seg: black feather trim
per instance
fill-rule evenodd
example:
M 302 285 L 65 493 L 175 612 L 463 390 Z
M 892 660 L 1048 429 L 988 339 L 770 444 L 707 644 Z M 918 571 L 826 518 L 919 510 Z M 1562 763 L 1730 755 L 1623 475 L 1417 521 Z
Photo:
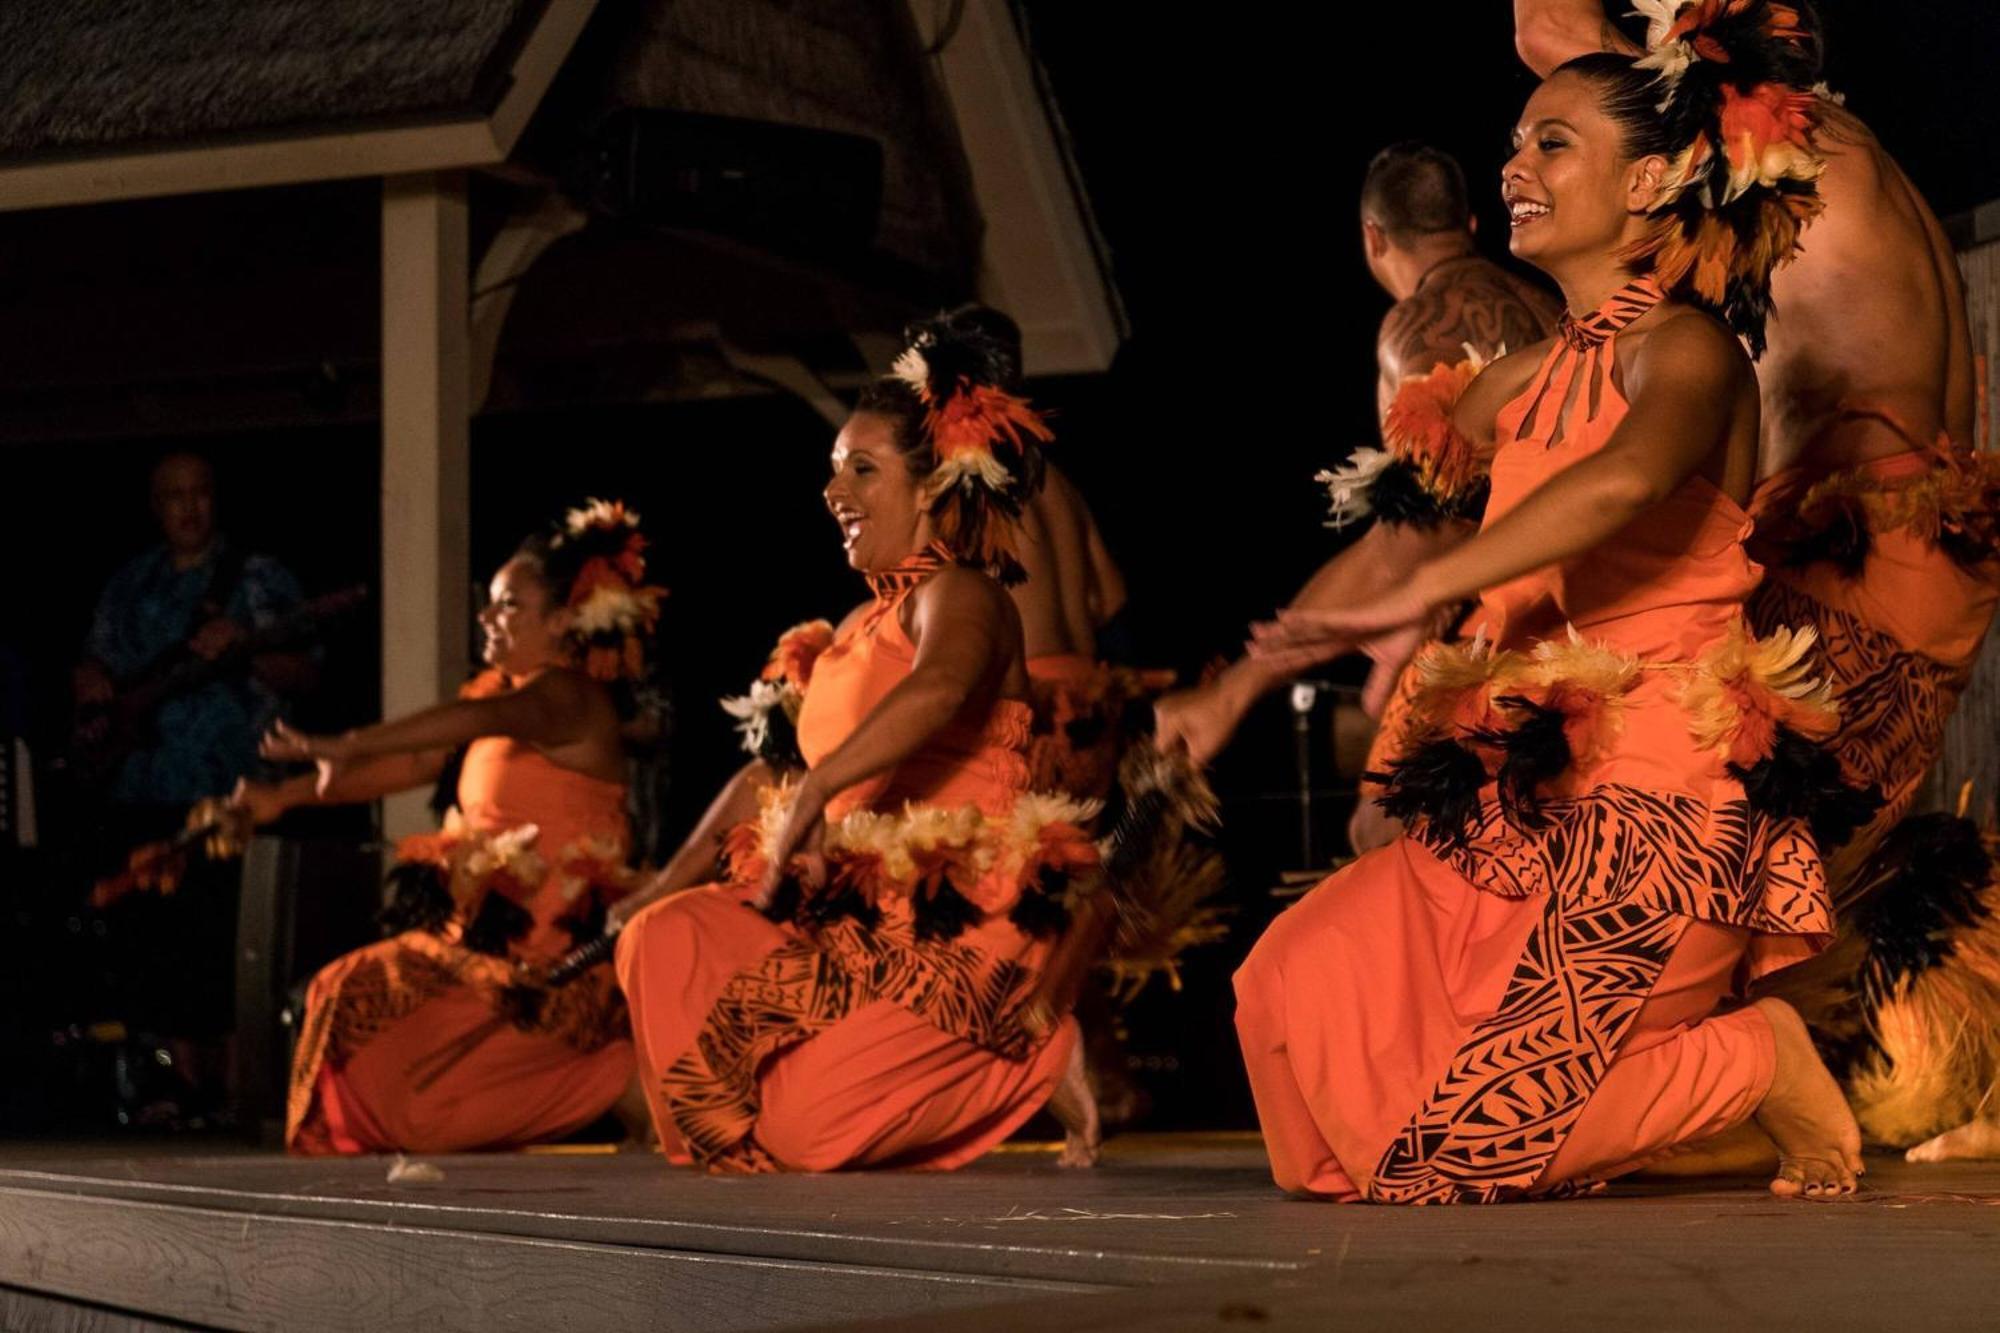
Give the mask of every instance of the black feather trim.
M 377 921 L 386 936 L 414 930 L 440 934 L 455 910 L 449 887 L 449 871 L 427 862 L 396 862 L 384 877 L 390 890 L 390 899 L 377 914 Z
M 1035 938 L 1053 938 L 1068 929 L 1071 914 L 1061 898 L 1068 885 L 1068 876 L 1060 873 L 1045 874 L 1038 882 L 1025 888 L 1009 914 L 1010 922 L 1025 933 Z
M 1873 1004 L 1886 997 L 1903 976 L 1918 974 L 1945 961 L 1953 952 L 1952 931 L 1983 922 L 1991 911 L 1982 896 L 1992 881 L 1993 865 L 1977 827 L 1967 820 L 1940 813 L 1906 818 L 1891 831 L 1871 861 L 1870 870 L 1880 872 L 1887 881 L 1857 912 L 1857 925 L 1869 943 L 1869 957 L 1863 973 L 1864 993 Z
M 915 934 L 920 941 L 949 941 L 980 920 L 982 913 L 946 879 L 938 885 L 935 892 L 926 894 L 918 890 L 913 906 Z
M 1502 757 L 1496 776 L 1500 801 L 1509 821 L 1519 828 L 1538 829 L 1547 825 L 1537 788 L 1569 769 L 1574 759 L 1564 730 L 1565 716 L 1561 711 L 1534 702 L 1520 695 L 1497 698 L 1496 703 L 1525 716 L 1522 721 L 1510 729 L 1479 733 L 1477 739 L 1500 750 Z
M 1415 468 L 1400 459 L 1388 463 L 1377 475 L 1368 492 L 1369 509 L 1383 522 L 1425 530 L 1439 527 L 1449 516 L 1436 497 L 1423 486 Z
M 766 718 L 764 742 L 755 752 L 756 756 L 780 772 L 801 771 L 808 767 L 799 747 L 795 725 L 781 704 L 774 704 Z
M 777 885 L 766 904 L 757 910 L 770 921 L 781 924 L 792 921 L 797 915 L 803 899 L 803 888 L 796 876 L 788 875 Z
M 1440 497 L 1425 487 L 1416 468 L 1406 460 L 1394 459 L 1378 473 L 1368 492 L 1370 511 L 1383 522 L 1426 530 L 1435 528 L 1449 520 L 1477 521 L 1482 518 L 1490 492 L 1490 479 L 1482 476 L 1450 496 Z
M 603 935 L 608 908 L 604 900 L 593 890 L 583 895 L 572 911 L 556 919 L 554 924 L 563 929 L 570 935 L 573 949 Z
M 1771 754 L 1750 767 L 1729 764 L 1729 772 L 1742 782 L 1752 807 L 1774 818 L 1805 817 L 1821 853 L 1840 847 L 1881 808 L 1884 802 L 1879 786 L 1855 787 L 1847 783 L 1839 761 L 1828 747 L 1808 740 L 1785 726 L 1778 726 Z
M 495 956 L 505 956 L 510 946 L 526 935 L 534 922 L 530 913 L 502 893 L 490 889 L 485 894 L 462 938 L 463 946 L 474 952 Z
M 871 931 L 879 926 L 881 914 L 878 908 L 868 902 L 857 889 L 851 887 L 835 888 L 830 886 L 800 903 L 797 916 L 801 923 L 812 926 L 825 926 L 842 919 L 852 919 Z
M 1787 566 L 1795 568 L 1817 563 L 1831 563 L 1844 577 L 1855 578 L 1862 572 L 1873 543 L 1864 512 L 1855 502 L 1830 505 L 1832 511 L 1825 522 L 1803 533 L 1788 544 L 1785 559 Z
M 1452 845 L 1464 844 L 1468 825 L 1480 810 L 1480 793 L 1488 778 L 1485 762 L 1478 754 L 1457 739 L 1429 740 L 1388 765 L 1387 771 L 1363 773 L 1363 778 L 1384 788 L 1376 803 L 1384 812 L 1408 824 L 1420 816 Z
M 523 1031 L 532 1031 L 540 1022 L 549 993 L 545 986 L 518 983 L 503 987 L 498 996 L 498 1007 L 502 1015 L 517 1028 Z

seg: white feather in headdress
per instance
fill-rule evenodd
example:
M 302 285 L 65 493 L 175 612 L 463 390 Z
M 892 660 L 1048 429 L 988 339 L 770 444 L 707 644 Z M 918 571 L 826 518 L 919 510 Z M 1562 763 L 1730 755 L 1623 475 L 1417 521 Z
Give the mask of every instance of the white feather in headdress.
M 927 361 L 919 347 L 911 346 L 903 351 L 892 364 L 891 375 L 907 384 L 928 402 L 930 370 Z
M 964 449 L 942 460 L 934 471 L 931 480 L 940 495 L 963 480 L 974 480 L 997 492 L 1006 492 L 1014 483 L 1012 475 L 989 449 Z
M 1646 19 L 1648 26 L 1646 41 L 1647 54 L 1634 62 L 1634 67 L 1655 70 L 1657 81 L 1667 84 L 1667 93 L 1661 105 L 1670 99 L 1686 70 L 1698 56 L 1691 44 L 1680 41 L 1668 41 L 1667 36 L 1681 11 L 1696 0 L 1635 0 L 1632 15 Z

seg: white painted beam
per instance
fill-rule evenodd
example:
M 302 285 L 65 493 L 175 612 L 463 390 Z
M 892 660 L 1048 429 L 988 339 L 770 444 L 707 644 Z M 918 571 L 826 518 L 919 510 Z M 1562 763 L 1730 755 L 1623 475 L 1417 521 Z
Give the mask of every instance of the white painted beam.
M 382 704 L 385 717 L 398 716 L 451 698 L 467 672 L 472 606 L 469 563 L 469 248 L 465 179 L 456 172 L 395 177 L 384 181 L 382 216 L 382 433 L 381 506 Z M 404 793 L 384 801 L 383 828 L 387 837 L 400 837 L 431 826 L 426 792 Z
M 1065 169 L 1062 152 L 1036 88 L 1032 67 L 1004 0 L 966 0 L 961 25 L 939 58 L 939 71 L 953 110 L 984 224 L 981 299 L 1013 316 L 1023 332 L 1025 372 L 1031 375 L 1096 372 L 1109 368 L 1122 334 L 1116 304 L 1091 242 L 1088 222 Z M 925 0 L 909 0 L 922 31 L 934 7 Z

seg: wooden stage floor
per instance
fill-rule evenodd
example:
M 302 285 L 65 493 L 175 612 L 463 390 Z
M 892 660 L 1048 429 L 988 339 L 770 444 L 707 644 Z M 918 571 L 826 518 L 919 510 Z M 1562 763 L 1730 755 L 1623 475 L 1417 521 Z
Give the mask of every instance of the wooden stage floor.
M 1014 1147 L 959 1173 L 710 1179 L 633 1154 L 527 1154 L 431 1158 L 444 1179 L 428 1184 L 388 1184 L 386 1159 L 304 1160 L 209 1145 L 0 1145 L 0 1329 L 530 1330 L 835 1328 L 1092 1330 L 1479 1326 L 1483 1331 L 1598 1326 L 1689 1329 L 2000 1328 L 2000 1163 L 1928 1168 L 1874 1160 L 1869 1191 L 1848 1202 L 1789 1204 L 1770 1199 L 1753 1180 L 1628 1185 L 1591 1200 L 1526 1206 L 1402 1210 L 1293 1203 L 1274 1193 L 1254 1136 L 1138 1136 L 1114 1141 L 1099 1171 L 1059 1173 L 1047 1149 Z

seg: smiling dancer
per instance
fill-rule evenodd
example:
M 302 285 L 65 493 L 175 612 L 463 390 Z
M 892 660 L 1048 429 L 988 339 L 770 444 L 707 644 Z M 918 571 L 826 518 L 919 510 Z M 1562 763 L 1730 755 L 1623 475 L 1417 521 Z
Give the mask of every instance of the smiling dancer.
M 616 688 L 646 675 L 646 650 L 663 590 L 648 585 L 637 517 L 616 503 L 594 502 L 550 538 L 532 538 L 495 573 L 481 622 L 486 669 L 454 702 L 338 736 L 307 736 L 279 725 L 265 741 L 267 758 L 313 763 L 315 771 L 279 784 L 241 784 L 236 797 L 261 824 L 298 805 L 365 801 L 446 779 L 452 805 L 443 834 L 406 840 L 391 878 L 398 893 L 383 919 L 398 932 L 321 968 L 309 987 L 292 1070 L 285 1143 L 292 1152 L 310 1154 L 500 1148 L 561 1138 L 601 1117 L 628 1091 L 633 1065 L 623 1009 L 608 969 L 599 968 L 566 987 L 530 1021 L 513 1022 L 506 992 L 599 930 L 605 908 L 625 890 L 624 756 Z
M 1783 6 L 1752 0 L 1697 34 L 1726 56 L 1667 79 L 1624 57 L 1592 55 L 1559 68 L 1529 100 L 1503 177 L 1517 253 L 1557 279 L 1570 312 L 1557 339 L 1499 361 L 1469 386 L 1430 435 L 1427 474 L 1450 478 L 1491 448 L 1491 494 L 1479 536 L 1415 569 L 1399 587 L 1338 612 L 1290 612 L 1257 632 L 1259 653 L 1295 667 L 1376 635 L 1405 632 L 1461 598 L 1478 595 L 1472 644 L 1433 646 L 1419 661 L 1411 743 L 1384 771 L 1385 800 L 1411 832 L 1338 873 L 1275 922 L 1237 976 L 1239 1033 L 1278 1183 L 1301 1194 L 1389 1202 L 1493 1201 L 1586 1189 L 1755 1116 L 1785 1153 L 1772 1192 L 1814 1197 L 1851 1191 L 1861 1167 L 1856 1125 L 1794 1011 L 1775 999 L 1724 1012 L 1734 985 L 1810 956 L 1832 930 L 1817 845 L 1836 845 L 1879 799 L 1846 787 L 1824 746 L 1836 709 L 1813 673 L 1810 632 L 1753 637 L 1743 611 L 1759 575 L 1745 548 L 1758 427 L 1757 385 L 1737 335 L 1756 345 L 1768 307 L 1770 278 L 1818 207 L 1803 124 L 1755 111 L 1811 104 L 1787 85 L 1804 66 Z
M 1024 400 L 1006 391 L 1005 351 L 975 327 L 938 325 L 867 391 L 834 444 L 826 501 L 840 527 L 849 563 L 865 575 L 875 596 L 777 673 L 800 690 L 795 737 L 807 771 L 785 787 L 752 778 L 737 785 L 730 882 L 676 894 L 638 911 L 619 937 L 617 970 L 630 1002 L 644 1085 L 667 1154 L 721 1173 L 896 1166 L 948 1169 L 976 1158 L 1047 1103 L 1067 1129 L 1066 1164 L 1094 1162 L 1099 1131 L 1062 982 L 1050 961 L 1098 919 L 1077 892 L 1095 870 L 1096 850 L 1081 826 L 1091 806 L 1029 790 L 1027 689 L 1020 621 L 1001 581 L 1020 574 L 1011 550 L 1014 524 L 1039 483 L 1045 428 Z
M 1868 951 L 1876 948 L 1889 975 L 1900 971 L 1893 922 L 1949 915 L 1959 877 L 1927 874 L 1908 855 L 1972 838 L 1973 830 L 1925 822 L 1925 835 L 1894 839 L 1871 862 L 1870 854 L 1908 808 L 1942 746 L 1946 722 L 1966 685 L 2000 594 L 2000 462 L 1974 452 L 1976 378 L 1960 274 L 1941 226 L 1902 170 L 1863 123 L 1823 91 L 1812 109 L 1825 208 L 1799 258 L 1775 277 L 1768 349 L 1758 365 L 1763 417 L 1756 553 L 1769 572 L 1750 609 L 1759 630 L 1804 623 L 1818 630 L 1844 711 L 1832 744 L 1853 776 L 1882 786 L 1883 809 L 1828 866 L 1842 936 L 1841 945 L 1785 983 L 1805 999 L 1816 1030 L 1839 1046 L 1867 1045 L 1860 1001 Z M 1537 73 L 1588 50 L 1639 51 L 1607 20 L 1601 0 L 1515 0 L 1517 47 Z M 1647 2 L 1649 58 L 1663 69 L 1704 59 L 1689 30 L 1717 7 L 1713 0 Z M 1869 1135 L 1904 1144 L 1928 1118 L 1910 1112 L 1911 1091 L 1877 1066 L 1855 1093 Z M 2000 1153 L 2000 1124 L 1985 1136 L 1973 1130 L 1939 1146 L 1933 1156 Z M 1877 906 L 1867 901 L 1880 892 L 1939 899 Z M 1798 26 L 1811 39 L 1817 32 L 1812 11 L 1798 4 Z M 1956 1095 L 1942 1099 L 1938 1114 L 1969 1104 Z M 1903 1101 L 1894 1114 L 1871 1108 Z

